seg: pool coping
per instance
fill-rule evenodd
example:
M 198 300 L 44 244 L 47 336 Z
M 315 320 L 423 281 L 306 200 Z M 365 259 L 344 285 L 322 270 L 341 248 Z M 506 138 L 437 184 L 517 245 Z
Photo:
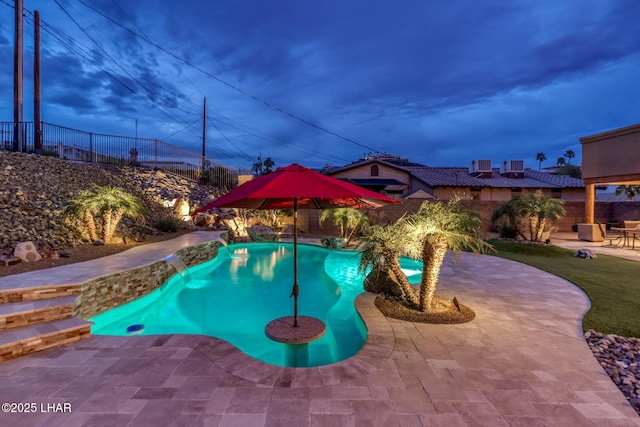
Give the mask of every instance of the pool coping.
M 226 372 L 235 376 L 256 384 L 267 386 L 282 385 L 283 382 L 292 382 L 295 378 L 304 377 L 305 384 L 322 385 L 328 386 L 337 384 L 356 378 L 361 378 L 381 367 L 392 354 L 395 343 L 395 336 L 390 323 L 377 308 L 374 303 L 377 295 L 369 292 L 363 292 L 355 300 L 356 310 L 361 317 L 367 328 L 367 337 L 363 346 L 356 354 L 351 357 L 332 364 L 313 367 L 284 367 L 265 363 L 248 355 L 229 342 L 219 338 L 206 336 L 212 340 L 211 344 L 198 346 L 198 350 L 214 364 Z

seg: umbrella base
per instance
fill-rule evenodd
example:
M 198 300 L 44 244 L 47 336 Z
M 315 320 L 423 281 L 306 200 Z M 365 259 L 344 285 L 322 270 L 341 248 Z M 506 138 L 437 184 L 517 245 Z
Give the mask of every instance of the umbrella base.
M 310 342 L 320 338 L 325 334 L 326 330 L 325 324 L 319 319 L 307 316 L 298 316 L 298 327 L 293 327 L 294 321 L 294 316 L 286 316 L 274 320 L 268 323 L 265 329 L 265 334 L 271 339 L 278 342 L 289 344 L 302 344 Z

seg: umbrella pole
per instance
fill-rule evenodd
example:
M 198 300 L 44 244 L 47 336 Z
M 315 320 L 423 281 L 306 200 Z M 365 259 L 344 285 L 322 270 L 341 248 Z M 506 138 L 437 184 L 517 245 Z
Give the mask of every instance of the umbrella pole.
M 297 235 L 298 231 L 297 226 L 297 205 L 298 199 L 294 197 L 293 201 L 294 231 L 294 283 L 291 295 L 289 295 L 294 297 L 294 322 L 293 327 L 298 327 L 298 297 L 299 293 L 298 278 L 298 250 Z

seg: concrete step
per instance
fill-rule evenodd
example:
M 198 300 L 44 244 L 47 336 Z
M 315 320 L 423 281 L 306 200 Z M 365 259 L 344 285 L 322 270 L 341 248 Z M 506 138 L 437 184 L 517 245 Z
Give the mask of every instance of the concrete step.
M 55 347 L 82 339 L 87 338 L 91 335 L 91 327 L 92 323 L 75 317 L 69 318 L 9 329 L 0 332 L 0 361 L 7 360 L 24 355 L 49 348 Z
M 0 289 L 0 304 L 39 300 L 66 296 L 77 295 L 81 292 L 81 284 L 77 283 L 72 284 L 50 285 L 42 286 L 5 289 Z
M 13 328 L 55 320 L 67 318 L 72 316 L 77 295 L 73 295 L 55 298 L 0 304 L 0 331 Z

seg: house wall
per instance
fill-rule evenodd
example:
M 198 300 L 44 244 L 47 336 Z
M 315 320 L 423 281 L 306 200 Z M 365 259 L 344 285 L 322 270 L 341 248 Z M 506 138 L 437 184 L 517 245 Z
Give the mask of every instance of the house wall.
M 337 178 L 345 178 L 368 179 L 372 178 L 385 179 L 395 179 L 407 185 L 410 183 L 410 176 L 408 172 L 403 171 L 378 163 L 371 163 L 365 165 L 331 174 L 332 177 Z M 379 167 L 379 175 L 371 177 L 371 166 L 375 164 Z
M 481 192 L 481 196 L 480 201 L 507 201 L 512 198 L 511 194 L 511 190 L 507 188 L 483 188 Z

